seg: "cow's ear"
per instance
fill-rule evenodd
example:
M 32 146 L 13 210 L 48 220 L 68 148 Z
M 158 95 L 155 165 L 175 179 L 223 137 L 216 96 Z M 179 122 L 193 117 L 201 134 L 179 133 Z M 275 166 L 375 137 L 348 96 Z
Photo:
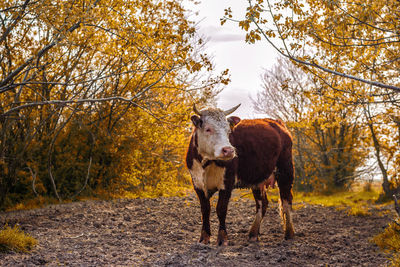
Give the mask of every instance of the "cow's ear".
M 196 128 L 201 128 L 202 124 L 202 122 L 201 118 L 196 115 L 192 115 L 194 116 L 191 116 L 191 120 Z
M 228 117 L 227 119 L 230 125 L 230 127 L 233 127 L 241 121 L 241 119 L 240 118 L 235 116 L 230 116 L 232 117 Z

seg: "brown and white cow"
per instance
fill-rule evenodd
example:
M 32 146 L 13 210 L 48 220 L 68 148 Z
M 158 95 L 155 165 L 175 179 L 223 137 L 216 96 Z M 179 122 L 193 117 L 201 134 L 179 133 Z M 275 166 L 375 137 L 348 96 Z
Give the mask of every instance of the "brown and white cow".
M 234 116 L 227 118 L 225 117 L 234 112 L 240 105 L 226 111 L 215 108 L 208 108 L 199 112 L 194 105 L 194 112 L 198 115 L 193 115 L 191 119 L 195 127 L 192 133 L 186 157 L 186 163 L 191 175 L 194 187 L 200 201 L 202 216 L 202 227 L 200 242 L 206 244 L 210 242 L 210 198 L 218 190 L 219 194 L 217 209 L 217 213 L 219 221 L 219 231 L 217 241 L 218 245 L 227 245 L 228 240 L 225 222 L 228 205 L 232 190 L 236 187 L 244 187 L 251 188 L 256 202 L 256 214 L 255 219 L 250 229 L 249 236 L 250 241 L 258 240 L 260 225 L 265 214 L 268 203 L 266 189 L 277 181 L 280 193 L 280 205 L 285 239 L 295 237 L 290 213 L 292 201 L 292 188 L 294 172 L 292 157 L 292 138 L 287 129 L 281 121 L 266 119 L 241 120 Z

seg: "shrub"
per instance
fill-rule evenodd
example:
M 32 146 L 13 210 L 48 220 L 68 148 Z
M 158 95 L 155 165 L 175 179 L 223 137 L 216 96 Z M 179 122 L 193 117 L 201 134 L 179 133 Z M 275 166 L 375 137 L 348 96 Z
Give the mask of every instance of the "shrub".
M 400 226 L 397 224 L 393 222 L 394 223 L 390 223 L 388 227 L 381 233 L 375 236 L 372 241 L 387 253 L 393 254 L 392 255 L 392 262 L 393 266 L 399 266 L 400 264 Z
M 0 252 L 6 252 L 11 250 L 17 252 L 26 252 L 32 249 L 38 243 L 37 240 L 28 234 L 25 233 L 16 225 L 12 228 L 6 224 L 0 232 Z
M 358 205 L 354 206 L 352 206 L 347 212 L 348 215 L 357 216 L 367 216 L 371 215 L 371 214 L 368 209 L 369 208 L 364 206 Z

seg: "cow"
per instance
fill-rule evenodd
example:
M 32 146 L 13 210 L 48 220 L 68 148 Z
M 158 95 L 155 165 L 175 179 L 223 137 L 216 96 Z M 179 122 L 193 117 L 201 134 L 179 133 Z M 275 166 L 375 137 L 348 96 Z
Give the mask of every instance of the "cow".
M 191 116 L 191 120 L 194 126 L 191 136 L 186 156 L 186 164 L 191 176 L 194 189 L 200 202 L 202 218 L 202 227 L 199 242 L 205 244 L 209 244 L 211 235 L 210 226 L 210 199 L 215 192 L 219 192 L 216 210 L 219 221 L 219 228 L 217 240 L 218 245 L 228 245 L 228 237 L 225 223 L 228 206 L 233 188 L 251 188 L 256 204 L 256 215 L 249 232 L 249 242 L 258 241 L 260 226 L 268 205 L 266 190 L 269 185 L 273 187 L 277 181 L 280 194 L 280 211 L 285 239 L 290 239 L 294 237 L 294 230 L 291 217 L 292 193 L 292 187 L 294 176 L 294 172 L 292 156 L 292 137 L 282 121 L 270 119 L 241 119 L 235 116 L 226 117 L 238 108 L 240 104 L 226 111 L 216 108 L 209 108 L 199 111 L 194 104 L 193 109 L 196 115 Z

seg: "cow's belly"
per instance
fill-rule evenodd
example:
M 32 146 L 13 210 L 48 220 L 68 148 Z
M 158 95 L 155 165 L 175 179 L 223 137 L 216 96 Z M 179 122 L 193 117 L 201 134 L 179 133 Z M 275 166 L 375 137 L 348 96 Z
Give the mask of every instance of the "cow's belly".
M 249 158 L 239 160 L 237 174 L 237 180 L 236 187 L 249 188 L 256 186 L 268 179 L 274 171 L 276 167 L 276 158 L 278 157 L 273 158 L 269 158 L 263 161 L 256 162 L 259 159 L 252 159 L 252 157 L 247 157 Z
M 254 166 L 254 168 L 250 168 L 246 166 L 239 169 L 238 171 L 237 178 L 235 186 L 241 188 L 248 188 L 256 186 L 265 181 L 272 175 L 275 168 L 275 164 L 270 166 L 265 166 L 261 167 L 259 166 Z
M 194 160 L 193 164 L 192 169 L 189 170 L 192 178 L 193 185 L 197 189 L 203 190 L 207 194 L 207 190 L 221 190 L 225 189 L 224 179 L 225 177 L 225 173 L 226 167 L 220 167 L 213 163 L 209 164 L 206 168 L 203 168 L 201 163 L 197 160 Z

